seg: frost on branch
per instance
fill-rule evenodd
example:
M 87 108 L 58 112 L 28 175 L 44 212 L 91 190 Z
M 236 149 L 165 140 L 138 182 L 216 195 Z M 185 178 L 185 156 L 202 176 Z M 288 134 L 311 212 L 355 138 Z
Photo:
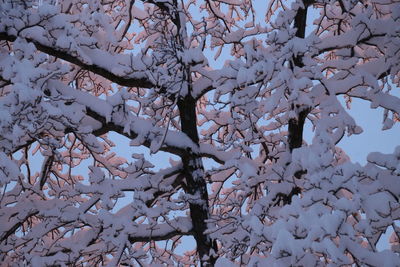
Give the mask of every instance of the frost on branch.
M 17 1 L 1 0 L 0 5 L 0 228 L 0 259 L 5 265 L 52 266 L 153 266 L 157 265 L 246 266 L 397 266 L 399 261 L 400 217 L 400 147 L 393 143 L 393 153 L 370 152 L 365 165 L 355 164 L 341 147 L 341 141 L 351 135 L 363 134 L 363 130 L 352 116 L 351 101 L 356 98 L 383 112 L 382 130 L 395 131 L 399 120 L 400 4 L 396 0 L 338 1 L 311 0 L 281 1 L 218 0 L 212 1 L 134 0 L 102 1 L 69 0 Z M 303 139 L 307 122 L 312 128 L 312 138 L 307 142 Z

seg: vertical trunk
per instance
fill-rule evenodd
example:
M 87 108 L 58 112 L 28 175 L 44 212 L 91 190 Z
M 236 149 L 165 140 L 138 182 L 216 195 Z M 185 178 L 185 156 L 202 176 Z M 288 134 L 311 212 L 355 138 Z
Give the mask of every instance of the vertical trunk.
M 209 236 L 204 233 L 207 229 L 207 224 L 206 222 L 209 218 L 209 210 L 207 186 L 204 177 L 204 169 L 201 157 L 192 151 L 188 151 L 188 154 L 182 158 L 184 169 L 183 173 L 186 179 L 186 192 L 193 198 L 189 203 L 190 214 L 193 226 L 194 237 L 197 245 L 197 251 L 199 255 L 202 266 L 214 266 L 217 258 L 211 253 L 217 250 L 216 244 Z M 189 86 L 188 93 L 183 99 L 179 99 L 177 104 L 179 109 L 182 130 L 195 144 L 199 145 L 199 138 L 197 130 L 196 101 L 190 94 L 191 90 L 191 74 L 190 67 L 186 65 L 186 79 Z M 184 48 L 184 41 L 186 37 L 186 30 L 185 26 L 181 24 L 181 14 L 175 13 L 172 18 L 173 23 L 177 26 L 177 42 Z M 173 1 L 175 7 L 178 8 L 178 1 Z
M 305 120 L 310 110 L 306 109 L 298 113 L 298 118 L 289 120 L 288 131 L 288 140 L 290 152 L 292 152 L 293 149 L 301 147 L 303 138 L 303 131 Z M 306 24 L 307 18 L 307 12 L 308 6 L 314 2 L 313 0 L 303 0 L 304 8 L 299 8 L 296 15 L 294 19 L 294 27 L 297 28 L 296 37 L 303 38 L 305 37 Z M 304 66 L 301 54 L 293 58 L 294 65 L 297 67 L 302 67 Z
M 301 147 L 303 138 L 303 131 L 305 120 L 308 114 L 309 110 L 307 109 L 300 112 L 297 119 L 290 119 L 289 121 L 288 132 L 288 140 L 290 152 L 292 152 L 293 149 Z
M 302 110 L 298 113 L 296 118 L 289 119 L 288 128 L 288 141 L 290 153 L 296 148 L 298 148 L 302 146 L 304 124 L 307 116 L 310 111 L 309 107 L 306 109 Z M 308 6 L 314 2 L 314 0 L 303 0 L 304 8 L 299 8 L 296 15 L 294 19 L 294 26 L 297 30 L 296 33 L 296 37 L 300 38 L 304 38 L 306 29 L 307 13 Z M 301 191 L 300 187 L 294 186 L 289 194 L 283 196 L 284 203 L 290 204 L 293 196 L 299 194 Z M 292 68 L 297 67 L 304 67 L 302 55 L 298 55 L 293 57 L 294 66 L 291 64 Z M 308 173 L 306 170 L 299 170 L 293 175 L 300 180 L 302 174 Z M 296 107 L 292 104 L 292 110 Z
M 188 155 L 182 159 L 184 167 L 184 173 L 187 185 L 187 193 L 190 194 L 193 199 L 189 204 L 190 210 L 190 214 L 193 226 L 194 235 L 197 245 L 197 249 L 201 262 L 201 266 L 214 266 L 216 260 L 215 256 L 211 255 L 213 250 L 216 251 L 216 243 L 212 241 L 208 235 L 204 234 L 204 232 L 207 228 L 206 220 L 209 219 L 208 192 L 207 191 L 206 182 L 204 178 L 204 170 L 201 157 L 195 153 L 189 151 Z M 191 95 L 187 95 L 184 99 L 178 101 L 178 106 L 180 114 L 182 131 L 189 136 L 194 143 L 199 144 L 199 139 L 197 131 L 196 102 Z

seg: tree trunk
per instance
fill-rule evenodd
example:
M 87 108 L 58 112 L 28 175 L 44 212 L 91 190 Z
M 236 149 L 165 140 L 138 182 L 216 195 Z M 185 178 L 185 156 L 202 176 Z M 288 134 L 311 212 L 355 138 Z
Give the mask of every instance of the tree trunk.
M 294 119 L 294 118 L 289 120 L 288 133 L 288 140 L 290 152 L 292 152 L 293 149 L 301 147 L 303 138 L 303 131 L 305 120 L 309 112 L 309 109 L 307 109 L 302 111 L 298 113 L 298 118 Z
M 288 140 L 290 152 L 292 152 L 293 149 L 301 147 L 303 138 L 303 131 L 305 120 L 310 110 L 306 109 L 299 112 L 297 119 L 290 119 L 288 127 Z M 297 28 L 296 37 L 303 38 L 305 37 L 306 24 L 307 18 L 307 12 L 308 6 L 315 2 L 312 0 L 303 0 L 304 8 L 299 8 L 296 15 L 294 19 L 294 27 Z M 304 66 L 301 54 L 300 56 L 293 57 L 293 62 L 296 67 L 302 67 Z M 294 106 L 291 108 L 294 109 Z
M 212 241 L 210 237 L 204 233 L 207 228 L 206 220 L 209 220 L 209 213 L 208 194 L 206 184 L 204 177 L 204 169 L 201 157 L 193 151 L 189 151 L 189 153 L 184 157 L 182 159 L 184 167 L 184 173 L 186 180 L 186 191 L 193 198 L 189 203 L 191 220 L 192 220 L 194 236 L 197 244 L 197 249 L 201 262 L 201 266 L 214 266 L 217 258 L 213 255 L 213 251 L 217 251 L 216 243 Z M 197 130 L 196 102 L 191 95 L 187 95 L 185 98 L 178 101 L 178 106 L 180 114 L 182 131 L 189 136 L 194 143 L 199 144 L 199 138 Z

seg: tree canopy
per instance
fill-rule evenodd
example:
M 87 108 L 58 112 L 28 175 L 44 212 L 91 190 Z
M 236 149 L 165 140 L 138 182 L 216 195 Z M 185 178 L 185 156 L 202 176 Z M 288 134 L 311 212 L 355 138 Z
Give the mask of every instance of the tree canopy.
M 389 130 L 399 121 L 400 107 L 400 2 L 396 0 L 269 0 L 147 0 L 90 1 L 86 0 L 0 0 L 0 260 L 7 266 L 154 266 L 158 264 L 172 266 L 399 266 L 400 258 L 400 145 L 394 144 L 392 154 L 370 153 L 364 166 L 353 162 L 339 145 L 344 136 L 361 134 L 363 130 L 349 113 L 352 99 L 360 99 L 383 111 L 382 130 Z M 377 247 L 377 243 L 389 228 L 392 234 L 384 248 Z M 306 122 L 311 125 L 312 140 L 307 142 L 303 137 Z M 181 240 L 186 236 L 192 237 L 196 246 L 193 250 Z M 153 158 L 160 154 L 166 167 L 159 167 Z M 129 138 L 129 146 L 121 148 L 117 143 Z M 130 157 L 121 156 L 123 151 L 129 151 Z

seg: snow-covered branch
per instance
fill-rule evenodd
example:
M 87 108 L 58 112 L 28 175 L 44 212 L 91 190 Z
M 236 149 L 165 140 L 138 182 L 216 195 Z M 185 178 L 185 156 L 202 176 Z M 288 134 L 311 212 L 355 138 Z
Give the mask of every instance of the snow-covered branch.
M 353 97 L 383 112 L 382 130 L 396 131 L 400 117 L 400 100 L 398 93 L 400 82 L 400 6 L 398 0 L 337 0 L 256 1 L 244 0 L 188 1 L 166 0 L 136 1 L 43 0 L 21 1 L 0 0 L 0 259 L 3 265 L 56 266 L 310 266 L 397 266 L 400 258 L 399 145 L 392 139 L 394 151 L 369 153 L 366 164 L 353 163 L 361 158 L 350 158 L 342 145 L 347 136 L 364 134 L 351 108 Z M 382 138 L 376 135 L 365 146 Z

